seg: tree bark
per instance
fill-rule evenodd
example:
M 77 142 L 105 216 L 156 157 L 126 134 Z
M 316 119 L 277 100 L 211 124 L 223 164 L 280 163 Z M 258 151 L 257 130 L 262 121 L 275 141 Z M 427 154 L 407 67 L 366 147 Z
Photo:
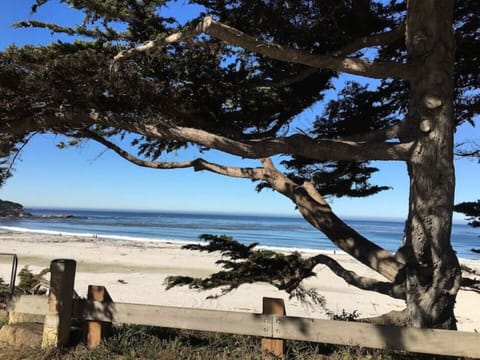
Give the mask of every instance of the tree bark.
M 409 63 L 419 70 L 416 77 L 411 83 L 410 112 L 402 139 L 416 138 L 416 144 L 407 163 L 410 180 L 409 215 L 406 223 L 403 252 L 406 265 L 407 304 L 410 325 L 416 327 L 424 327 L 456 329 L 456 320 L 454 314 L 454 304 L 461 280 L 461 273 L 459 263 L 450 241 L 455 181 L 453 159 L 453 136 L 454 130 L 453 107 L 453 75 L 455 46 L 453 32 L 453 0 L 409 0 L 408 5 L 407 28 L 407 47 Z

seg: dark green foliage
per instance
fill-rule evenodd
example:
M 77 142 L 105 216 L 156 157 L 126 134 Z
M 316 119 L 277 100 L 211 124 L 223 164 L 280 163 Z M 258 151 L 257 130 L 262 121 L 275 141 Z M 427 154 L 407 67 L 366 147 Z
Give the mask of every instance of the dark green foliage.
M 395 82 L 389 81 L 384 81 L 381 86 L 386 87 L 385 91 L 370 91 L 367 85 L 363 86 L 355 82 L 348 82 L 345 87 L 339 94 L 338 98 L 329 102 L 326 107 L 322 117 L 318 117 L 313 124 L 312 133 L 315 137 L 336 139 L 341 138 L 350 138 L 373 131 L 391 126 L 398 122 L 398 114 L 392 111 L 392 104 L 396 100 L 385 98 L 387 92 L 392 98 L 396 94 L 390 90 Z M 305 158 L 293 157 L 293 159 L 282 163 L 290 170 L 295 170 L 288 175 L 300 184 L 311 178 L 322 195 L 357 197 L 368 196 L 390 188 L 387 186 L 371 185 L 368 180 L 372 174 L 378 171 L 376 167 L 369 166 L 369 162 L 352 162 L 340 161 L 316 162 Z
M 48 288 L 48 285 L 43 277 L 49 272 L 48 268 L 44 269 L 36 274 L 32 273 L 27 267 L 23 267 L 18 274 L 18 276 L 20 279 L 19 284 L 15 286 L 14 295 L 45 295 Z M 10 294 L 10 289 L 9 284 L 6 284 L 3 278 L 0 277 L 0 307 L 6 306 L 6 302 Z
M 240 243 L 236 241 L 231 237 L 223 235 L 222 236 L 218 236 L 207 234 L 203 234 L 198 237 L 203 241 L 208 242 L 208 245 L 193 244 L 189 244 L 182 247 L 188 250 L 207 251 L 208 253 L 219 251 L 222 256 L 227 256 L 232 260 L 236 260 L 248 258 L 252 253 L 253 249 L 259 244 L 257 243 L 253 243 L 247 246 Z
M 12 175 L 10 165 L 8 158 L 0 158 L 0 187 L 4 184 L 7 179 Z
M 297 252 L 288 255 L 264 249 L 256 249 L 257 244 L 244 245 L 239 243 L 232 238 L 224 235 L 223 236 L 205 235 L 200 235 L 200 239 L 208 243 L 204 245 L 184 245 L 184 249 L 199 251 L 218 252 L 222 255 L 222 259 L 216 262 L 223 270 L 213 274 L 203 279 L 184 276 L 170 276 L 166 278 L 167 290 L 175 286 L 182 286 L 187 285 L 191 288 L 204 290 L 222 287 L 220 294 L 212 297 L 223 295 L 237 288 L 242 284 L 258 282 L 268 282 L 280 290 L 284 290 L 293 297 L 297 297 L 303 300 L 311 300 L 315 303 L 324 304 L 324 299 L 312 289 L 304 289 L 301 285 L 302 280 L 315 275 L 312 264 Z
M 41 295 L 47 294 L 46 293 L 44 276 L 49 272 L 49 268 L 42 269 L 39 273 L 35 274 L 30 271 L 27 267 L 23 267 L 18 274 L 20 281 L 15 290 L 16 294 Z
M 454 211 L 462 213 L 467 217 L 469 221 L 469 225 L 473 227 L 479 227 L 480 225 L 480 200 L 475 201 L 477 202 L 465 202 L 455 205 L 454 210 Z
M 352 137 L 391 126 L 408 114 L 408 82 L 401 80 L 385 79 L 375 88 L 349 81 L 340 92 L 338 97 L 327 104 L 324 114 L 315 121 L 310 132 L 320 138 Z M 480 78 L 473 70 L 476 66 L 471 62 L 480 57 L 480 22 L 475 14 L 480 13 L 480 2 L 473 0 L 457 1 L 455 11 L 457 48 L 456 57 L 454 110 L 457 125 L 467 122 L 474 124 L 474 117 L 480 114 Z M 299 183 L 312 176 L 320 193 L 326 195 L 358 197 L 371 195 L 390 188 L 386 186 L 371 185 L 368 181 L 372 173 L 378 170 L 367 163 L 353 163 L 330 162 L 320 163 L 301 158 L 294 158 L 284 163 L 288 169 L 293 170 L 289 175 Z M 378 60 L 393 60 L 402 62 L 406 57 L 405 51 L 400 51 L 404 39 L 381 48 L 378 52 Z M 396 18 L 405 11 L 405 2 L 391 2 L 391 6 L 383 9 L 391 18 Z M 399 134 L 406 141 L 405 135 Z
M 356 310 L 352 311 L 354 312 L 348 312 L 344 310 L 343 308 L 341 313 L 335 313 L 331 311 L 327 312 L 331 320 L 346 321 L 355 321 L 360 317 L 360 313 Z
M 120 50 L 154 39 L 162 38 L 179 29 L 174 19 L 162 15 L 169 1 L 161 0 L 138 1 L 134 0 L 62 0 L 61 2 L 84 14 L 84 22 L 67 26 L 30 20 L 18 23 L 18 27 L 46 28 L 53 32 L 72 35 L 73 42 L 57 42 L 47 46 L 17 48 L 12 47 L 0 53 L 0 122 L 12 125 L 36 115 L 46 115 L 77 110 L 94 109 L 112 121 L 109 128 L 94 126 L 88 129 L 106 137 L 124 136 L 136 147 L 140 156 L 153 159 L 192 145 L 164 138 L 151 138 L 138 135 L 126 136 L 131 130 L 129 124 L 149 123 L 156 118 L 178 125 L 194 127 L 239 140 L 281 136 L 291 131 L 290 125 L 297 115 L 324 98 L 325 90 L 332 89 L 332 80 L 338 75 L 332 71 L 306 71 L 306 66 L 272 60 L 207 37 L 165 47 L 162 51 L 142 55 L 122 65 L 122 71 L 113 79 L 110 72 L 112 59 Z M 292 1 L 279 3 L 272 1 L 221 1 L 199 0 L 190 2 L 204 7 L 206 13 L 257 38 L 269 40 L 314 54 L 329 54 L 364 36 L 397 27 L 405 13 L 404 2 L 346 1 Z M 346 85 L 337 98 L 326 105 L 324 114 L 301 130 L 317 138 L 334 138 L 350 136 L 389 126 L 402 119 L 407 110 L 408 87 L 405 81 L 386 79 L 375 89 L 352 82 Z M 479 52 L 478 31 L 478 0 L 456 1 L 457 58 L 455 110 L 457 122 L 471 121 L 479 112 L 477 67 L 475 61 Z M 322 194 L 337 196 L 366 196 L 385 190 L 387 186 L 370 184 L 368 180 L 377 169 L 367 163 L 343 162 L 312 163 L 306 159 L 296 158 L 285 161 L 292 178 L 299 182 L 313 175 Z M 11 174 L 12 157 L 27 134 L 0 133 L 0 182 Z M 358 55 L 383 60 L 405 61 L 404 38 L 393 43 Z M 48 129 L 77 138 L 83 137 L 76 127 Z M 32 3 L 34 12 L 49 0 L 38 0 Z
M 458 122 L 470 122 L 473 126 L 474 116 L 480 115 L 480 94 L 478 90 L 480 87 L 480 77 L 471 71 L 480 57 L 480 19 L 476 14 L 480 13 L 480 2 L 473 0 L 456 1 L 455 13 L 455 17 L 457 21 L 456 30 L 456 43 L 457 41 L 455 79 L 456 84 L 455 91 L 456 95 L 455 106 L 455 117 Z
M 6 282 L 2 279 L 4 278 L 0 278 L 0 308 L 3 308 L 3 305 L 7 303 L 6 302 L 9 296 L 10 292 L 9 284 L 5 283 Z
M 358 163 L 354 162 L 339 161 L 315 162 L 305 159 L 296 157 L 294 160 L 282 162 L 289 169 L 295 169 L 295 172 L 290 173 L 289 177 L 295 180 L 299 185 L 310 178 L 314 181 L 316 187 L 321 194 L 325 196 L 332 195 L 338 197 L 348 196 L 349 197 L 361 197 L 375 194 L 383 190 L 390 189 L 386 186 L 371 185 L 369 179 L 372 174 L 378 171 L 378 169 L 370 166 L 365 162 Z

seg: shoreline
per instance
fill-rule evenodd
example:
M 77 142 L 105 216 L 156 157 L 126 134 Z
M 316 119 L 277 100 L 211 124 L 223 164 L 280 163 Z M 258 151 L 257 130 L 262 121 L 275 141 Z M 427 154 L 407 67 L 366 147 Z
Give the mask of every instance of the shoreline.
M 53 230 L 37 229 L 32 229 L 8 226 L 0 226 L 0 236 L 3 234 L 29 234 L 50 236 L 57 237 L 65 236 L 66 237 L 72 237 L 81 241 L 85 238 L 85 241 L 110 241 L 116 244 L 128 243 L 137 244 L 153 244 L 168 243 L 182 245 L 197 243 L 203 243 L 199 238 L 191 241 L 174 239 L 139 237 L 119 235 L 110 235 L 91 233 L 85 233 L 63 232 Z M 286 247 L 262 245 L 257 245 L 257 249 L 265 249 L 283 252 L 298 252 L 307 254 L 310 253 L 316 253 L 333 254 L 337 253 L 341 254 L 345 254 L 342 250 L 326 249 L 301 248 L 295 247 Z
M 287 294 L 265 283 L 246 284 L 226 295 L 213 299 L 207 299 L 209 295 L 218 294 L 220 290 L 200 291 L 179 287 L 166 291 L 163 283 L 166 276 L 177 275 L 200 277 L 206 276 L 219 269 L 215 263 L 219 258 L 218 254 L 189 251 L 181 249 L 182 243 L 174 241 L 114 241 L 97 237 L 79 237 L 75 236 L 16 232 L 0 232 L 0 252 L 16 253 L 19 259 L 18 271 L 27 265 L 33 272 L 38 272 L 49 265 L 51 260 L 58 258 L 74 259 L 77 263 L 75 290 L 81 297 L 86 296 L 88 285 L 102 285 L 106 287 L 114 301 L 121 302 L 200 308 L 261 313 L 262 297 L 279 297 L 285 300 L 287 315 L 316 318 L 327 318 L 326 310 L 316 305 L 308 305 L 296 299 L 289 299 Z M 377 316 L 392 310 L 400 310 L 404 308 L 403 301 L 372 292 L 360 290 L 347 284 L 323 265 L 318 265 L 314 270 L 317 276 L 304 280 L 304 288 L 314 288 L 326 299 L 326 308 L 335 313 L 358 311 L 361 317 Z M 456 309 L 459 330 L 469 331 L 480 330 L 480 312 L 476 310 L 480 301 L 480 294 L 470 291 L 461 290 L 458 295 Z M 326 253 L 333 257 L 348 269 L 362 275 L 382 279 L 379 275 L 342 252 L 313 250 L 317 253 Z M 6 280 L 10 279 L 11 257 L 0 256 L 0 276 Z M 480 271 L 480 260 L 462 259 L 461 262 Z M 307 256 L 311 253 L 300 251 Z
M 203 242 L 199 239 L 191 240 L 168 239 L 160 238 L 139 237 L 119 235 L 110 235 L 91 233 L 86 233 L 64 232 L 52 230 L 40 229 L 31 229 L 19 227 L 7 226 L 0 226 L 0 240 L 3 234 L 9 234 L 13 235 L 18 234 L 26 234 L 54 237 L 59 237 L 72 238 L 78 241 L 102 241 L 114 244 L 125 245 L 131 243 L 133 247 L 136 244 L 149 244 L 154 245 L 161 244 L 184 245 Z M 304 254 L 315 254 L 320 253 L 329 255 L 342 254 L 348 256 L 345 252 L 339 249 L 319 249 L 309 248 L 287 247 L 261 245 L 257 245 L 256 248 L 282 252 L 286 253 L 297 252 Z M 479 258 L 468 258 L 458 256 L 459 261 L 463 264 L 480 264 L 480 256 L 476 255 L 471 256 Z

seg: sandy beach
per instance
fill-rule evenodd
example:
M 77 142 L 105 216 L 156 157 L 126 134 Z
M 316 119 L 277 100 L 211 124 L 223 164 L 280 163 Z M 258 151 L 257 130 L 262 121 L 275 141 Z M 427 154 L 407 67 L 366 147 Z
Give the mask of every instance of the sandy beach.
M 74 259 L 77 263 L 77 271 L 75 281 L 75 290 L 81 296 L 85 296 L 89 285 L 102 285 L 106 287 L 114 301 L 123 302 L 250 312 L 262 312 L 262 297 L 279 297 L 285 300 L 287 315 L 317 318 L 327 318 L 326 310 L 318 306 L 303 303 L 296 299 L 289 299 L 287 293 L 279 291 L 269 284 L 255 284 L 245 285 L 224 296 L 214 299 L 207 299 L 207 297 L 220 291 L 196 291 L 183 286 L 166 291 L 163 284 L 166 276 L 173 275 L 204 276 L 219 270 L 215 263 L 219 255 L 194 252 L 181 249 L 182 244 L 170 242 L 130 242 L 105 240 L 99 238 L 7 232 L 0 234 L 0 253 L 16 253 L 19 259 L 19 270 L 27 265 L 31 271 L 37 272 L 49 266 L 51 260 L 59 258 Z M 376 316 L 392 310 L 401 310 L 404 306 L 403 302 L 380 294 L 360 290 L 347 284 L 322 265 L 315 267 L 316 276 L 305 281 L 305 288 L 315 288 L 326 300 L 326 309 L 336 313 L 358 311 L 361 317 Z M 457 298 L 456 311 L 459 330 L 468 331 L 480 330 L 480 293 L 460 290 Z M 330 254 L 345 267 L 366 276 L 379 278 L 378 274 L 368 269 L 345 253 Z M 0 276 L 6 280 L 10 279 L 11 258 L 7 256 L 0 256 Z M 480 270 L 480 260 L 461 260 L 464 264 Z

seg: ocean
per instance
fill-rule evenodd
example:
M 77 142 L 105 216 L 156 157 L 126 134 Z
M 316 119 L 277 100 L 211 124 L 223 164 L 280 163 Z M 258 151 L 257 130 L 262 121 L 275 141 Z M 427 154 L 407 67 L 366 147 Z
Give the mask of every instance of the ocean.
M 315 229 L 301 217 L 284 216 L 214 214 L 163 212 L 81 210 L 59 209 L 25 209 L 35 215 L 49 214 L 56 215 L 74 215 L 69 218 L 38 218 L 0 219 L 0 228 L 4 231 L 27 231 L 57 234 L 70 234 L 80 236 L 98 236 L 112 241 L 121 240 L 161 240 L 185 242 L 197 242 L 200 234 L 228 235 L 245 244 L 256 242 L 263 247 L 302 250 L 338 250 L 322 233 Z M 404 222 L 397 220 L 347 219 L 346 222 L 364 236 L 388 250 L 394 252 L 398 247 L 402 239 Z M 480 228 L 473 228 L 465 224 L 453 224 L 452 243 L 459 257 L 470 259 L 479 259 L 480 255 L 470 251 L 471 248 L 480 248 Z

